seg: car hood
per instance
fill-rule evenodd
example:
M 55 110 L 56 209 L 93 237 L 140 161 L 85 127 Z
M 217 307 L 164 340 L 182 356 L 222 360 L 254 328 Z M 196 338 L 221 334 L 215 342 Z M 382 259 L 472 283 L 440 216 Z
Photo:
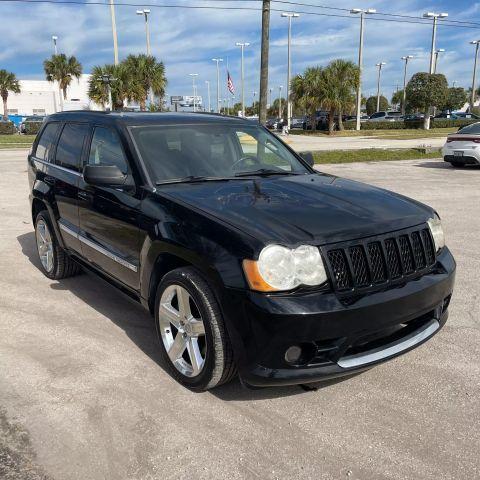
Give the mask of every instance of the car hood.
M 392 192 L 358 182 L 323 174 L 274 177 L 258 177 L 254 179 L 246 179 L 165 185 L 158 187 L 157 192 L 216 218 L 260 240 L 265 244 L 274 242 L 292 246 L 307 242 L 319 245 L 386 233 L 424 223 L 433 214 L 433 210 L 420 203 Z

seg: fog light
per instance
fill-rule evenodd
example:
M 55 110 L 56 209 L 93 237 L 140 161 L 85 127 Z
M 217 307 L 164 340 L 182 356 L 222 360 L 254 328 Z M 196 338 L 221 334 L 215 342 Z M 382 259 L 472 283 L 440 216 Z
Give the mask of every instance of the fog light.
M 290 347 L 286 350 L 285 357 L 286 362 L 293 364 L 294 363 L 298 362 L 302 354 L 302 350 L 301 347 L 295 345 Z

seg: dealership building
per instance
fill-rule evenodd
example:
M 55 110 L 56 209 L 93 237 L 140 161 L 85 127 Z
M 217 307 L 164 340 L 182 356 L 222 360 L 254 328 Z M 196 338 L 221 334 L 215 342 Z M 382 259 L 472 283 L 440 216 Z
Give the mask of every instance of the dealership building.
M 22 116 L 43 115 L 51 114 L 61 110 L 63 100 L 63 110 L 72 110 L 83 109 L 100 110 L 101 106 L 97 105 L 88 98 L 88 86 L 90 78 L 90 74 L 84 74 L 78 79 L 72 79 L 71 83 L 67 90 L 67 96 L 66 100 L 61 99 L 57 83 L 49 82 L 45 80 L 20 80 L 21 93 L 17 94 L 9 92 L 8 101 L 8 114 L 13 116 L 16 115 Z M 0 111 L 3 111 L 3 103 L 0 97 Z

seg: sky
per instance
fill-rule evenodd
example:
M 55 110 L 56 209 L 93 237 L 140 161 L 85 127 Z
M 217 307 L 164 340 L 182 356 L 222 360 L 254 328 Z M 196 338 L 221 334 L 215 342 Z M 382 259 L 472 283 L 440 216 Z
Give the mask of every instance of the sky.
M 190 73 L 197 73 L 198 93 L 207 99 L 206 80 L 211 84 L 212 104 L 216 94 L 216 68 L 212 58 L 219 57 L 224 59 L 221 72 L 221 97 L 227 97 L 225 72 L 227 61 L 236 91 L 236 102 L 240 97 L 240 51 L 235 42 L 250 42 L 245 51 L 245 93 L 247 105 L 253 101 L 253 91 L 258 93 L 261 31 L 261 12 L 256 10 L 236 10 L 167 8 L 168 5 L 260 8 L 259 1 L 227 0 L 114 0 L 131 5 L 116 5 L 116 15 L 120 60 L 131 53 L 144 53 L 146 48 L 144 22 L 142 17 L 136 15 L 136 9 L 151 6 L 150 29 L 152 54 L 165 63 L 168 82 L 167 95 L 191 95 L 192 89 Z M 57 35 L 59 51 L 77 57 L 87 74 L 93 66 L 113 62 L 113 43 L 108 0 L 86 0 L 90 5 L 66 5 L 55 2 L 38 4 L 0 1 L 0 16 L 2 28 L 0 39 L 0 67 L 14 72 L 19 79 L 44 79 L 42 61 L 53 53 L 52 35 Z M 280 17 L 282 11 L 309 12 L 348 16 L 344 17 L 301 14 L 292 21 L 292 74 L 301 73 L 307 66 L 324 65 L 338 57 L 358 62 L 359 17 L 342 10 L 294 5 L 285 2 L 272 2 L 270 41 L 269 85 L 275 99 L 281 85 L 285 92 L 287 56 L 287 19 Z M 370 0 L 290 0 L 294 2 L 333 8 L 375 8 L 378 12 L 418 16 L 428 11 L 449 13 L 449 20 L 479 22 L 474 28 L 454 27 L 440 23 L 437 33 L 437 47 L 446 49 L 439 59 L 437 72 L 445 74 L 450 83 L 468 88 L 471 84 L 473 66 L 474 48 L 468 41 L 480 39 L 480 2 L 461 0 Z M 432 28 L 431 24 L 403 23 L 375 20 L 366 18 L 364 43 L 363 91 L 366 96 L 376 94 L 377 71 L 375 63 L 386 62 L 382 72 L 382 93 L 389 98 L 403 82 L 403 65 L 400 56 L 415 55 L 409 66 L 409 75 L 419 71 L 428 71 Z M 151 7 L 154 3 L 164 7 Z

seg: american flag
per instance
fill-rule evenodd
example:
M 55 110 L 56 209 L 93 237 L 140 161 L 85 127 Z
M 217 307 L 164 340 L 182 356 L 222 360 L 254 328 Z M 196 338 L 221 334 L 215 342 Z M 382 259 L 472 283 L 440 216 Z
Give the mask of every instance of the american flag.
M 235 92 L 235 90 L 234 86 L 233 81 L 228 70 L 227 71 L 227 87 L 229 91 L 233 96 Z

